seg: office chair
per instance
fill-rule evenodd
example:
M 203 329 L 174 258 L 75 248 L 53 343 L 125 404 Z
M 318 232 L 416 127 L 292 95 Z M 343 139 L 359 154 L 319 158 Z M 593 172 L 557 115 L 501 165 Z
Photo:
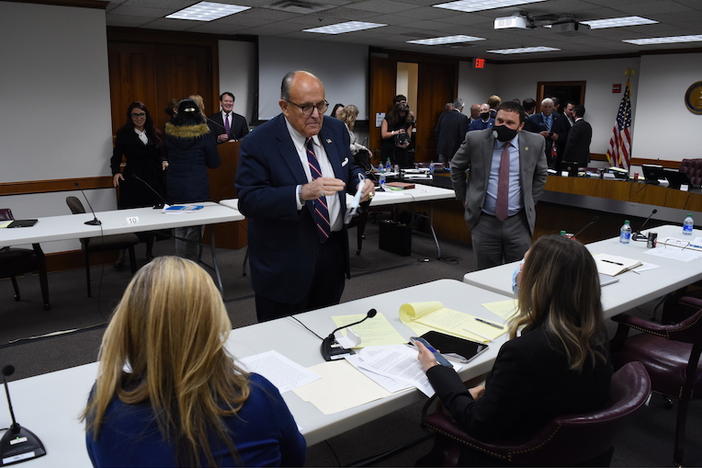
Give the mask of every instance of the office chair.
M 32 244 L 33 249 L 27 249 L 7 247 L 0 249 L 0 278 L 10 278 L 14 292 L 14 301 L 22 300 L 19 287 L 16 276 L 22 275 L 28 273 L 38 272 L 44 309 L 49 311 L 50 307 L 46 262 L 45 257 L 39 243 Z M 0 221 L 8 221 L 14 219 L 11 209 L 4 208 L 0 210 Z
M 670 325 L 663 325 L 625 314 L 621 314 L 612 318 L 620 325 L 612 342 L 612 354 L 615 366 L 635 361 L 643 363 L 651 377 L 653 391 L 663 394 L 669 398 L 678 400 L 678 405 L 673 458 L 674 463 L 679 466 L 683 464 L 686 419 L 690 399 L 702 397 L 702 366 L 700 362 L 700 355 L 702 351 L 702 299 L 687 297 L 680 299 L 680 308 L 697 308 L 695 313 L 678 323 Z M 626 338 L 630 328 L 643 333 Z
M 134 246 L 140 242 L 139 238 L 134 234 L 121 234 L 90 238 L 81 238 L 80 241 L 84 255 L 87 287 L 87 293 L 88 297 L 92 297 L 90 266 L 90 254 L 94 252 L 109 251 L 118 251 L 123 249 L 127 249 L 129 254 L 130 267 L 133 275 L 136 271 L 136 264 Z M 82 214 L 86 212 L 84 207 L 80 200 L 73 196 L 68 196 L 65 201 L 73 214 Z
M 650 394 L 651 384 L 645 368 L 642 364 L 634 362 L 625 365 L 613 375 L 610 390 L 610 404 L 607 408 L 591 413 L 556 417 L 530 440 L 522 443 L 488 443 L 475 439 L 456 426 L 447 411 L 442 407 L 430 415 L 425 414 L 429 405 L 425 405 L 422 425 L 436 434 L 436 448 L 442 459 L 442 466 L 455 466 L 459 463 L 462 450 L 467 449 L 475 453 L 481 465 L 506 466 L 609 466 L 614 450 L 612 438 L 620 422 L 647 402 Z
M 679 171 L 687 175 L 691 185 L 696 188 L 702 186 L 702 158 L 698 158 L 696 159 L 683 159 L 680 164 Z

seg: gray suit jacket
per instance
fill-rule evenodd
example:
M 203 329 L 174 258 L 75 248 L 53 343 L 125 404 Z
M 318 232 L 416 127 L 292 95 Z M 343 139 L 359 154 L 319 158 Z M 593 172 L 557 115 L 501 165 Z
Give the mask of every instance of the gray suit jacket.
M 493 130 L 489 129 L 477 131 L 467 133 L 464 141 L 450 162 L 452 180 L 457 199 L 463 202 L 466 211 L 465 218 L 470 227 L 474 227 L 479 221 L 486 193 L 494 146 Z M 519 135 L 519 147 L 521 190 L 523 205 L 531 233 L 533 234 L 535 219 L 535 204 L 542 195 L 547 176 L 547 163 L 545 155 L 545 145 L 544 138 L 537 134 L 521 131 Z

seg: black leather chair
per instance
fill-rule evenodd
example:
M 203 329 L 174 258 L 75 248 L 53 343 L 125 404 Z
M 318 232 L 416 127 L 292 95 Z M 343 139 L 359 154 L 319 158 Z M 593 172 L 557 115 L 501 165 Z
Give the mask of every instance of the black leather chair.
M 28 273 L 38 272 L 44 309 L 49 311 L 50 307 L 47 271 L 46 265 L 45 256 L 39 244 L 32 244 L 33 249 L 27 249 L 7 247 L 0 249 L 0 278 L 10 278 L 13 288 L 15 301 L 19 301 L 21 297 L 19 286 L 16 277 Z M 4 208 L 0 210 L 0 221 L 8 221 L 14 219 L 11 209 Z
M 457 427 L 448 413 L 441 406 L 435 413 L 423 416 L 423 426 L 436 434 L 438 450 L 442 457 L 442 466 L 457 466 L 462 452 L 466 448 L 475 453 L 480 465 L 507 466 L 608 466 L 614 451 L 612 437 L 621 421 L 646 403 L 651 391 L 651 382 L 644 366 L 640 363 L 633 362 L 624 366 L 613 375 L 610 391 L 610 405 L 603 410 L 587 414 L 572 415 L 555 418 L 530 440 L 515 444 L 486 443 L 472 437 Z
M 626 314 L 620 314 L 612 319 L 620 324 L 612 344 L 613 357 L 615 365 L 621 365 L 633 361 L 640 361 L 646 368 L 651 377 L 653 391 L 660 393 L 678 401 L 673 460 L 679 467 L 683 462 L 686 420 L 689 403 L 692 398 L 702 398 L 702 365 L 699 360 L 702 349 L 702 299 L 685 297 L 680 300 L 680 307 L 688 309 L 695 307 L 697 311 L 677 324 L 663 325 Z M 630 328 L 643 333 L 626 338 Z
M 119 234 L 100 237 L 85 238 L 80 239 L 84 256 L 86 273 L 87 289 L 87 293 L 88 297 L 92 297 L 90 266 L 90 255 L 95 252 L 120 250 L 127 249 L 129 254 L 130 267 L 133 275 L 136 271 L 136 263 L 134 246 L 140 242 L 139 238 L 134 234 Z M 73 214 L 82 214 L 86 212 L 84 207 L 80 200 L 72 195 L 66 198 L 66 203 Z

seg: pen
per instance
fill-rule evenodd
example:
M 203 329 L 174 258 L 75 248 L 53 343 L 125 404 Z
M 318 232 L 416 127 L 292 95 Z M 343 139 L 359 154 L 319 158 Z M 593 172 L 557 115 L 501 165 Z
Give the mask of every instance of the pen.
M 623 263 L 616 262 L 609 260 L 605 259 L 601 259 L 602 262 L 606 262 L 611 264 L 620 265 L 618 266 L 623 266 Z
M 475 320 L 481 323 L 497 328 L 501 330 L 505 328 L 504 327 L 500 325 L 483 319 L 476 317 L 475 316 Z

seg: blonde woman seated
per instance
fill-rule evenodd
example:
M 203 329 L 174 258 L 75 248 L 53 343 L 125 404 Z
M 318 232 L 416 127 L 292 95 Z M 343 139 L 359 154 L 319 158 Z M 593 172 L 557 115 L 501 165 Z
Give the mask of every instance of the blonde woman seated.
M 337 110 L 337 118 L 346 124 L 350 139 L 350 150 L 352 155 L 356 155 L 360 151 L 369 151 L 366 147 L 358 143 L 358 138 L 354 131 L 355 124 L 360 110 L 354 105 L 348 105 Z
M 192 261 L 176 257 L 159 257 L 139 270 L 128 286 L 105 333 L 100 351 L 99 374 L 84 414 L 87 425 L 86 445 L 94 467 L 123 466 L 261 466 L 285 465 L 300 466 L 304 463 L 305 441 L 277 388 L 262 376 L 244 371 L 238 367 L 224 346 L 232 326 L 219 292 L 206 272 Z
M 577 241 L 552 235 L 539 238 L 528 251 L 518 279 L 518 313 L 510 324 L 510 340 L 503 344 L 485 385 L 468 389 L 453 369 L 438 365 L 433 356 L 426 348 L 420 347 L 419 360 L 438 396 L 462 429 L 475 438 L 488 442 L 518 442 L 534 436 L 545 424 L 557 416 L 594 411 L 607 406 L 612 369 L 607 350 L 607 337 L 603 322 L 599 277 L 594 260 L 588 250 Z

